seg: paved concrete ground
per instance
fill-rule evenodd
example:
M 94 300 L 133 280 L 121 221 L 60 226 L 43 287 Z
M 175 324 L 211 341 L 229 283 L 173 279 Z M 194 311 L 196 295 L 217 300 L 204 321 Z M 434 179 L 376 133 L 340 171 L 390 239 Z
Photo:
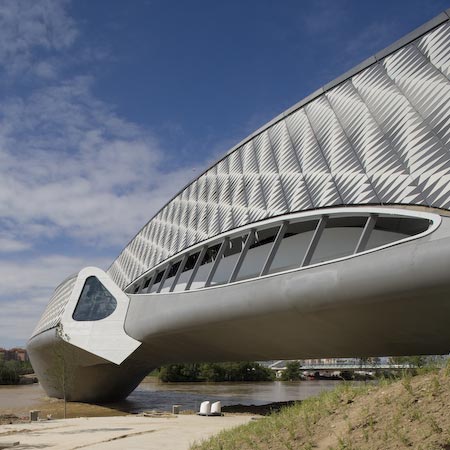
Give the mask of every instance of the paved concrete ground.
M 148 450 L 187 450 L 194 441 L 199 441 L 219 432 L 223 429 L 232 427 L 249 422 L 252 416 L 247 415 L 240 415 L 217 417 L 202 417 L 194 415 L 185 415 L 157 417 L 131 416 L 84 418 L 35 422 L 27 424 L 0 425 L 0 449 L 3 443 L 10 443 L 19 441 L 20 445 L 12 448 L 17 450 L 42 449 L 50 448 L 61 450 L 89 449 L 102 450 Z

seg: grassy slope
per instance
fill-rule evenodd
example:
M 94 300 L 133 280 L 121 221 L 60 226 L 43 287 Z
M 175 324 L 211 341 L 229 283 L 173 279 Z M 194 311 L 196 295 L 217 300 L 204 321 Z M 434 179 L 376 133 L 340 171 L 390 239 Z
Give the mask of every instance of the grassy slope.
M 288 450 L 292 449 L 317 450 L 370 450 L 412 449 L 431 450 L 450 450 L 450 365 L 445 369 L 435 371 L 414 377 L 405 376 L 402 380 L 390 383 L 384 382 L 377 386 L 354 386 L 347 384 L 342 385 L 335 390 L 307 400 L 267 417 L 237 428 L 223 432 L 207 441 L 191 448 L 197 450 L 240 450 L 255 449 Z

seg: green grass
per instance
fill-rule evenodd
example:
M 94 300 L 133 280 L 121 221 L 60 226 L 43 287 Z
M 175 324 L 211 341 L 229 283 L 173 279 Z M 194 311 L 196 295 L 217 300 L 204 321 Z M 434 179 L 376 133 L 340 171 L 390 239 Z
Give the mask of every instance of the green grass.
M 278 412 L 245 425 L 226 430 L 201 443 L 196 443 L 190 448 L 197 450 L 222 450 L 257 449 L 264 445 L 274 441 L 280 442 L 281 446 L 287 450 L 294 449 L 308 450 L 313 448 L 314 426 L 321 418 L 332 414 L 339 405 L 351 403 L 355 397 L 368 391 L 371 387 L 370 385 L 356 385 L 349 383 L 343 383 L 333 390 L 324 392 L 319 395 L 282 409 Z M 351 448 L 345 445 L 340 448 Z
M 249 423 L 220 433 L 206 441 L 192 444 L 191 450 L 250 450 L 254 449 L 293 450 L 313 450 L 318 442 L 328 435 L 334 435 L 332 450 L 356 450 L 355 444 L 359 449 L 400 448 L 419 448 L 423 440 L 428 439 L 425 449 L 447 449 L 446 443 L 450 436 L 449 422 L 442 422 L 438 406 L 444 411 L 448 406 L 448 395 L 450 384 L 450 358 L 446 365 L 442 364 L 425 367 L 417 371 L 417 377 L 408 372 L 403 373 L 401 379 L 379 379 L 376 385 L 345 382 L 339 385 L 334 389 L 284 408 L 277 412 Z M 339 428 L 334 428 L 335 424 L 340 424 Z

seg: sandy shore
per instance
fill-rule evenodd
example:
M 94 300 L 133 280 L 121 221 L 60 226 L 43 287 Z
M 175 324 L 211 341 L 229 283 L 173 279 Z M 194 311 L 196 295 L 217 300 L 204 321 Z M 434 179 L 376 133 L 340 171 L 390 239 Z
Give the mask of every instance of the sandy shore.
M 20 424 L 4 425 L 0 426 L 0 449 L 4 448 L 1 444 L 19 442 L 18 446 L 12 447 L 17 450 L 28 449 L 42 449 L 49 448 L 61 450 L 89 449 L 102 450 L 144 449 L 153 450 L 187 450 L 194 441 L 201 441 L 222 430 L 246 423 L 251 420 L 252 415 L 227 415 L 220 417 L 202 417 L 195 415 L 171 415 L 167 414 L 159 417 L 148 417 L 141 415 L 135 415 L 112 417 L 94 417 L 44 421 Z

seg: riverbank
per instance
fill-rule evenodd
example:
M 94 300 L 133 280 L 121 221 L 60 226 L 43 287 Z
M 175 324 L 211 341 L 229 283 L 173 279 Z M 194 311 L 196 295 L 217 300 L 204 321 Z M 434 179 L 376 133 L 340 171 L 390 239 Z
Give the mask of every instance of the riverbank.
M 239 404 L 222 406 L 222 414 L 236 414 L 260 416 L 267 416 L 273 413 L 279 412 L 283 408 L 294 405 L 296 401 L 287 401 L 283 402 L 274 402 L 262 405 L 245 405 Z M 103 407 L 103 411 L 98 409 L 98 405 L 83 405 L 84 408 L 92 407 L 91 414 L 84 415 L 83 417 L 103 417 L 126 416 L 126 412 L 114 410 L 110 408 Z M 21 424 L 30 423 L 29 415 L 19 415 L 11 413 L 0 414 L 0 425 Z M 52 414 L 48 414 L 48 410 L 39 410 L 39 420 L 52 420 L 63 417 L 63 411 L 64 405 L 61 403 L 56 415 Z M 164 416 L 170 414 L 168 411 L 163 412 L 159 411 L 149 411 L 144 413 L 147 417 L 151 415 L 156 416 Z M 193 415 L 198 412 L 191 410 L 181 410 L 180 415 Z M 76 414 L 74 415 L 72 410 L 72 418 L 80 418 Z M 56 411 L 52 408 L 53 413 Z M 69 407 L 73 405 L 71 403 Z
M 187 450 L 193 442 L 205 439 L 223 430 L 241 425 L 251 421 L 251 415 L 226 415 L 222 417 L 202 417 L 195 415 L 171 415 L 167 414 L 158 416 L 132 415 L 120 417 L 110 417 L 82 418 L 36 422 L 25 424 L 3 425 L 0 429 L 0 448 L 9 443 L 19 442 L 18 449 L 27 448 L 43 448 L 52 447 L 61 450 L 72 450 L 86 448 L 94 448 L 98 450 L 109 450 L 138 449 L 155 450 L 168 449 Z
M 248 450 L 257 448 L 259 450 L 305 449 L 326 450 L 332 449 L 389 450 L 408 448 L 427 450 L 450 450 L 450 364 L 447 368 L 414 377 L 407 376 L 396 382 L 382 382 L 378 385 L 359 385 L 343 384 L 332 391 L 326 392 L 290 407 L 284 408 L 281 412 L 247 425 L 223 432 L 203 444 L 194 445 L 191 450 Z
M 116 403 L 100 405 L 71 402 L 67 404 L 67 417 L 71 418 L 78 417 L 113 416 L 131 413 L 135 414 L 154 410 L 161 412 L 172 410 L 172 405 L 177 404 L 181 405 L 182 411 L 198 411 L 202 400 L 221 401 L 224 408 L 234 405 L 243 405 L 239 408 L 252 414 L 251 405 L 259 406 L 270 404 L 304 399 L 318 394 L 324 390 L 334 389 L 339 382 L 334 381 L 264 382 L 250 383 L 161 383 L 155 379 L 146 379 L 126 400 Z M 51 413 L 53 419 L 63 418 L 63 401 L 55 399 L 48 398 L 42 388 L 38 385 L 25 385 L 23 386 L 0 386 L 0 415 L 13 414 L 19 417 L 28 417 L 30 410 L 40 410 L 43 418 Z

